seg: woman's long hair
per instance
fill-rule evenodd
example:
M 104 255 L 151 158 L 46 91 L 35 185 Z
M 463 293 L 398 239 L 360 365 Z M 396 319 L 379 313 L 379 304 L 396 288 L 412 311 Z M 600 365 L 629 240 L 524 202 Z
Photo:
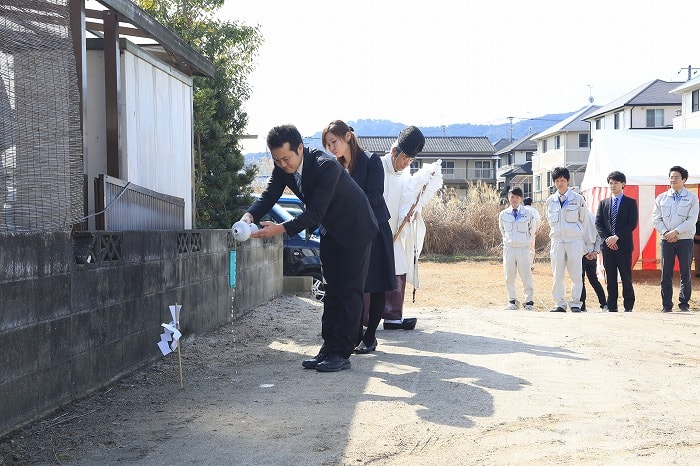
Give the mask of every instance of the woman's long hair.
M 325 149 L 325 140 L 326 136 L 329 132 L 340 138 L 345 139 L 347 133 L 349 132 L 351 136 L 348 142 L 350 149 L 350 160 L 346 160 L 344 165 L 348 172 L 352 173 L 357 158 L 363 153 L 363 149 L 361 147 L 352 127 L 348 126 L 343 120 L 333 120 L 322 132 L 322 136 L 321 140 Z

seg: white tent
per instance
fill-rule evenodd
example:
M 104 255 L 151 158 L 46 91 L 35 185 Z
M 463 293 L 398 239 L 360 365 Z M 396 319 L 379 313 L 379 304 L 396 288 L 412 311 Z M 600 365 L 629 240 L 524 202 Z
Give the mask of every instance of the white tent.
M 689 178 L 687 184 L 700 184 L 700 130 L 601 130 L 594 132 L 587 167 L 581 186 L 583 192 L 595 187 L 608 187 L 606 176 L 616 169 L 626 174 L 628 185 L 668 185 L 668 171 L 671 166 L 678 165 L 689 170 Z
M 635 233 L 635 252 L 632 259 L 635 263 L 641 256 L 643 269 L 655 269 L 659 261 L 656 234 L 651 221 L 654 201 L 657 195 L 669 188 L 668 180 L 669 170 L 672 166 L 679 165 L 689 171 L 689 177 L 685 187 L 697 194 L 700 181 L 700 130 L 604 130 L 594 132 L 587 167 L 581 185 L 582 194 L 586 197 L 590 212 L 596 213 L 600 200 L 610 195 L 606 178 L 611 171 L 619 171 L 625 174 L 628 183 L 624 194 L 637 199 L 639 210 L 639 225 Z

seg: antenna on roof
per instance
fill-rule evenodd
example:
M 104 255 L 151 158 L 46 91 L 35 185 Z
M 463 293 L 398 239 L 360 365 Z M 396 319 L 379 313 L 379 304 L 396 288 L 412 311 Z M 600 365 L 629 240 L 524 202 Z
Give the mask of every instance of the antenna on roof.
M 591 90 L 593 86 L 589 84 L 587 85 L 589 88 L 589 96 L 588 100 L 591 105 L 594 101 L 594 97 L 592 95 Z

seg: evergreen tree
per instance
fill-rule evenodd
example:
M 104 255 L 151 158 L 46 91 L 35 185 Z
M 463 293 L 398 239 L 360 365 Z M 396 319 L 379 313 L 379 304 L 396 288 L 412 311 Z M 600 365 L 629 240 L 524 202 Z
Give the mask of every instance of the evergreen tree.
M 245 163 L 238 138 L 244 132 L 248 117 L 241 105 L 250 97 L 250 89 L 246 81 L 247 75 L 253 68 L 253 59 L 262 40 L 258 28 L 215 19 L 214 14 L 223 4 L 225 0 L 137 0 L 138 5 L 179 36 L 195 50 L 214 63 L 217 72 L 213 78 L 195 76 L 193 80 L 196 227 L 201 228 L 228 228 L 240 218 L 244 206 L 250 203 L 250 186 L 257 172 L 257 166 L 244 167 Z

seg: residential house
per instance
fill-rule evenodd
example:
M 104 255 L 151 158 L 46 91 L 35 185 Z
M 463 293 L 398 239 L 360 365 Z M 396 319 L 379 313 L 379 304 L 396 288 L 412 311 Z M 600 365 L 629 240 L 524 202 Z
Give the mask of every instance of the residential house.
M 600 107 L 593 105 L 589 105 L 575 112 L 564 120 L 534 136 L 533 140 L 537 143 L 537 152 L 532 156 L 533 192 L 533 201 L 541 201 L 547 198 L 553 191 L 553 181 L 551 177 L 551 172 L 554 167 L 561 166 L 567 167 L 571 173 L 570 186 L 577 187 L 583 179 L 590 149 L 590 126 L 584 119 L 592 113 L 597 111 Z
M 496 170 L 497 160 L 494 156 L 494 148 L 487 137 L 426 137 L 426 142 L 423 150 L 411 165 L 411 171 L 415 172 L 425 164 L 430 164 L 441 158 L 443 181 L 445 187 L 454 189 L 458 196 L 466 196 L 467 187 L 470 182 L 487 184 L 496 187 Z M 382 154 L 390 152 L 392 144 L 396 141 L 396 137 L 358 137 L 360 146 L 371 152 Z
M 495 156 L 499 157 L 497 171 L 497 186 L 498 190 L 504 192 L 513 187 L 520 187 L 526 197 L 532 197 L 532 159 L 537 150 L 537 143 L 533 138 L 536 134 L 530 134 L 501 148 L 496 150 Z
M 153 230 L 192 228 L 194 216 L 193 159 L 193 75 L 214 76 L 215 66 L 171 31 L 128 0 L 100 0 L 87 3 L 65 0 L 60 2 L 38 1 L 30 8 L 3 8 L 0 30 L 0 87 L 2 171 L 0 178 L 0 231 L 68 231 L 72 229 Z M 41 13 L 59 8 L 67 24 L 54 27 L 52 14 Z
M 673 119 L 673 129 L 700 129 L 700 75 L 678 86 L 671 90 L 672 93 L 681 96 L 681 109 Z
M 673 118 L 681 112 L 681 95 L 670 93 L 682 84 L 681 82 L 668 82 L 657 79 L 642 85 L 593 112 L 587 115 L 584 120 L 590 123 L 591 139 L 595 140 L 595 132 L 601 130 L 652 129 L 671 129 Z

